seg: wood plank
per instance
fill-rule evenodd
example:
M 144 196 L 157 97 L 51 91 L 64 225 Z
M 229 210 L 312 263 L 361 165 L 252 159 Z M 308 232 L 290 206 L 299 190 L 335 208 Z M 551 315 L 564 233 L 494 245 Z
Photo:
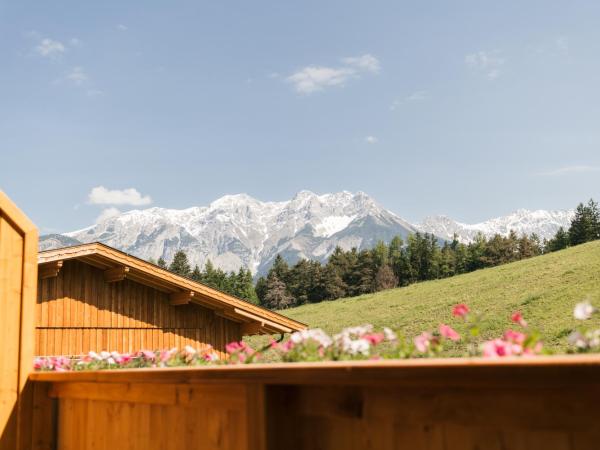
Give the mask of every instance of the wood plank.
M 110 269 L 104 271 L 104 278 L 105 282 L 110 283 L 118 282 L 119 281 L 123 281 L 127 276 L 129 272 L 129 267 L 125 266 L 121 266 Z

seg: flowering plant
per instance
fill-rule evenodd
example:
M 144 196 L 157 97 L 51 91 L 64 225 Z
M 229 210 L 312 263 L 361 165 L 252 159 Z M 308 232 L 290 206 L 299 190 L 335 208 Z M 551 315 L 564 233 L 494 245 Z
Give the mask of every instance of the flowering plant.
M 596 351 L 600 351 L 600 329 L 589 329 L 583 328 L 572 331 L 568 339 L 573 351 L 581 353 Z M 574 318 L 580 321 L 586 321 L 599 311 L 587 300 L 579 303 L 575 306 L 573 313 Z
M 331 336 L 321 329 L 308 329 L 292 333 L 285 342 L 273 342 L 261 351 L 255 351 L 245 341 L 231 343 L 226 346 L 227 358 L 220 358 L 218 353 L 211 347 L 199 351 L 188 345 L 182 350 L 174 349 L 157 351 L 143 350 L 134 353 L 100 352 L 91 352 L 80 358 L 54 357 L 35 358 L 34 369 L 49 371 L 117 369 L 123 368 L 193 366 L 212 364 L 248 364 L 260 361 L 264 349 L 275 354 L 277 361 L 286 362 L 338 361 L 349 360 L 418 358 L 437 356 L 451 343 L 455 346 L 464 346 L 466 356 L 480 356 L 492 358 L 511 356 L 528 356 L 540 354 L 543 350 L 538 334 L 530 330 L 527 322 L 519 311 L 511 314 L 511 320 L 517 329 L 507 329 L 502 336 L 482 342 L 478 342 L 480 317 L 472 313 L 466 303 L 453 306 L 452 316 L 463 322 L 467 331 L 464 338 L 450 325 L 443 323 L 434 331 L 425 331 L 412 338 L 407 338 L 386 327 L 378 331 L 370 324 L 346 328 L 339 333 Z M 600 329 L 590 335 L 578 334 L 575 346 L 579 349 L 600 348 Z M 577 306 L 575 315 L 590 317 L 595 311 L 591 305 Z

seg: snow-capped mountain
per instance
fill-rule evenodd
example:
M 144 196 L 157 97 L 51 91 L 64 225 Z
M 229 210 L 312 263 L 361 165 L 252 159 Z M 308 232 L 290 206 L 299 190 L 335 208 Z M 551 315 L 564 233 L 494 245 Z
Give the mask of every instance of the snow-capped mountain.
M 406 236 L 416 230 L 412 225 L 382 207 L 364 193 L 341 192 L 332 194 L 318 195 L 308 191 L 301 191 L 292 200 L 280 202 L 262 202 L 245 194 L 224 196 L 205 207 L 194 207 L 182 210 L 155 208 L 130 211 L 107 219 L 85 229 L 63 234 L 69 238 L 85 243 L 99 241 L 145 259 L 162 257 L 169 262 L 179 248 L 185 250 L 192 263 L 202 267 L 207 259 L 225 270 L 236 270 L 241 266 L 248 267 L 254 273 L 264 273 L 278 253 L 291 262 L 304 258 L 325 260 L 338 245 L 345 249 L 355 248 L 370 248 L 379 240 L 389 241 L 395 235 Z M 44 238 L 40 245 L 45 249 L 60 243 L 54 235 L 50 244 Z
M 359 249 L 370 248 L 379 240 L 390 241 L 395 235 L 406 236 L 417 231 L 432 233 L 442 239 L 451 239 L 456 232 L 461 242 L 471 242 L 479 232 L 490 238 L 495 234 L 507 235 L 513 229 L 518 235 L 535 233 L 543 239 L 552 237 L 560 226 L 568 228 L 574 211 L 537 211 L 519 210 L 509 215 L 476 224 L 461 223 L 444 216 L 427 217 L 421 224 L 413 225 L 381 206 L 366 194 L 345 192 L 317 195 L 308 191 L 301 191 L 292 200 L 280 202 L 263 202 L 244 194 L 224 196 L 205 207 L 195 207 L 179 210 L 154 207 L 142 210 L 134 210 L 110 217 L 84 229 L 60 235 L 43 236 L 40 241 L 40 250 L 98 241 L 145 259 L 163 258 L 169 262 L 178 250 L 183 249 L 193 264 L 203 266 L 208 258 L 217 266 L 225 270 L 237 270 L 240 266 L 248 267 L 254 274 L 266 272 L 278 253 L 291 263 L 303 258 L 325 261 L 337 245 L 347 250 L 355 246 Z
M 524 234 L 529 235 L 535 232 L 542 240 L 552 238 L 561 226 L 567 230 L 574 215 L 574 210 L 534 210 L 519 209 L 511 214 L 475 224 L 467 224 L 458 222 L 446 216 L 433 216 L 425 218 L 422 223 L 414 226 L 424 232 L 432 233 L 442 238 L 451 240 L 456 233 L 460 242 L 470 242 L 480 233 L 489 238 L 497 234 L 507 236 L 512 229 L 520 236 Z

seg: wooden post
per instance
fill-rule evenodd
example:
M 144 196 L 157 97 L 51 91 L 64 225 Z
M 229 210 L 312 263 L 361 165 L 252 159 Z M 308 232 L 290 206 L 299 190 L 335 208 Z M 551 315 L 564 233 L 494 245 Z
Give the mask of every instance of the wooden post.
M 20 448 L 24 437 L 20 435 L 22 417 L 29 412 L 22 407 L 22 397 L 27 379 L 33 367 L 35 324 L 35 313 L 37 282 L 37 260 L 38 232 L 32 222 L 0 190 L 0 340 L 3 344 L 3 354 L 0 362 L 0 450 Z

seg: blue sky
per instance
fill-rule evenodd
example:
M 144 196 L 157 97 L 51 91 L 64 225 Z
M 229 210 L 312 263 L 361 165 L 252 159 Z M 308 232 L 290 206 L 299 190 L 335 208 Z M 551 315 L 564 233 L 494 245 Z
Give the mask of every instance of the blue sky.
M 416 221 L 429 214 L 443 213 L 469 223 L 508 213 L 517 208 L 568 208 L 590 197 L 600 198 L 600 27 L 600 3 L 583 1 L 445 2 L 283 1 L 227 2 L 171 1 L 37 2 L 0 0 L 0 188 L 7 192 L 45 232 L 67 231 L 89 225 L 107 208 L 128 209 L 150 205 L 177 208 L 204 205 L 222 195 L 244 192 L 263 200 L 284 200 L 305 188 L 320 193 L 344 190 L 364 191 L 401 216 Z

